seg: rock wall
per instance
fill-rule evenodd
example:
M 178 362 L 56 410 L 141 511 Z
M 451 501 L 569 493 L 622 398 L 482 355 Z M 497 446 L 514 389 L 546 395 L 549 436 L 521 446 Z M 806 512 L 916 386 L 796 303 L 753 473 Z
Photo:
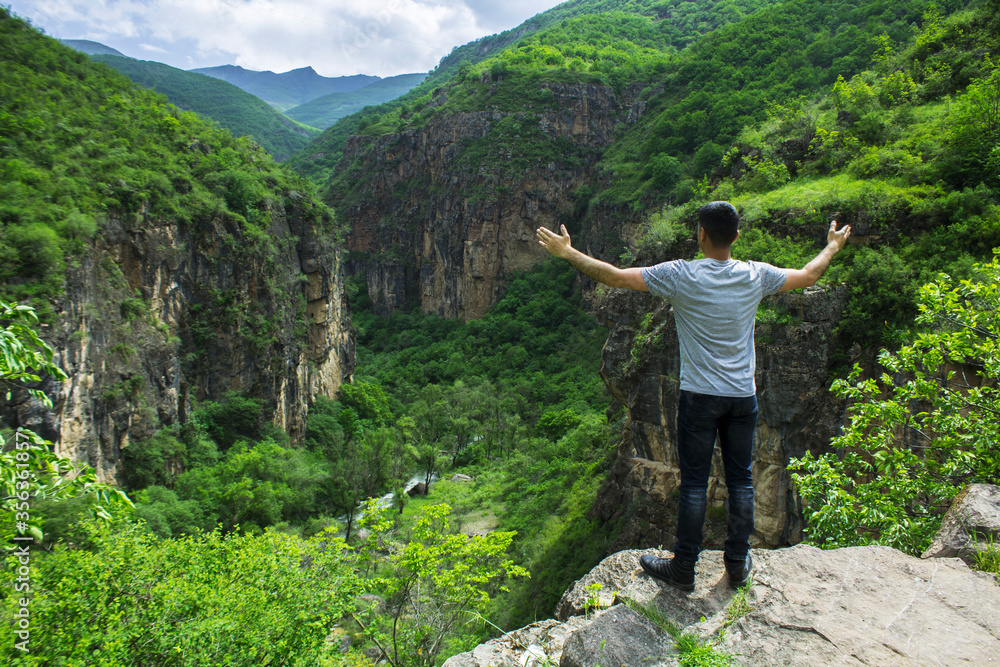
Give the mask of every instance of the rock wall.
M 434 116 L 423 128 L 375 137 L 351 136 L 338 170 L 350 174 L 349 194 L 330 199 L 351 230 L 346 246 L 353 253 L 349 271 L 365 276 L 374 308 L 383 315 L 415 300 L 424 311 L 468 320 L 483 315 L 496 299 L 503 275 L 536 265 L 549 257 L 535 242 L 535 229 L 542 225 L 554 228 L 586 213 L 586 198 L 581 203 L 574 195 L 581 187 L 602 181 L 594 166 L 613 139 L 616 125 L 636 121 L 646 106 L 639 98 L 644 85 L 636 83 L 619 95 L 607 86 L 541 84 L 553 97 L 547 108 L 520 112 L 480 111 Z M 547 138 L 570 141 L 575 153 L 572 160 L 566 154 L 546 164 L 536 161 L 522 169 L 523 157 L 499 144 L 484 163 L 469 164 L 462 155 L 472 141 L 493 139 L 496 126 L 509 117 L 534 123 Z M 624 225 L 634 223 L 634 212 L 619 219 L 610 210 L 596 232 L 588 232 L 588 249 L 601 256 L 608 238 L 620 248 Z M 440 92 L 436 104 L 443 103 L 446 92 Z
M 676 449 L 676 417 L 679 375 L 679 357 L 676 330 L 668 302 L 648 294 L 616 289 L 604 298 L 598 313 L 611 329 L 603 354 L 601 373 L 616 402 L 610 412 L 626 408 L 626 419 L 616 461 L 592 511 L 592 517 L 618 524 L 612 551 L 629 546 L 673 546 L 679 473 Z M 843 421 L 844 402 L 829 392 L 829 374 L 838 345 L 832 334 L 844 306 L 845 290 L 810 288 L 801 293 L 778 294 L 765 300 L 761 306 L 787 323 L 759 324 L 756 329 L 757 381 L 759 416 L 754 445 L 755 527 L 752 545 L 771 547 L 794 544 L 801 540 L 801 511 L 786 468 L 789 458 L 801 456 L 806 450 L 823 451 Z M 725 535 L 725 487 L 720 455 L 717 448 L 710 485 L 705 548 L 721 548 Z M 656 263 L 660 259 L 640 258 L 636 265 Z
M 163 428 L 183 421 L 199 401 L 220 400 L 229 390 L 261 399 L 275 426 L 289 433 L 294 441 L 303 435 L 307 408 L 316 394 L 333 395 L 354 367 L 354 341 L 342 283 L 341 251 L 333 244 L 332 219 L 293 191 L 269 205 L 267 238 L 247 236 L 244 225 L 220 214 L 190 223 L 153 219 L 141 214 L 130 220 L 108 219 L 87 254 L 69 268 L 57 323 L 43 328 L 42 335 L 55 349 L 58 363 L 70 376 L 66 383 L 47 382 L 44 388 L 56 406 L 51 412 L 22 393 L 4 407 L 5 422 L 28 426 L 55 443 L 59 454 L 93 465 L 102 481 L 113 481 L 119 473 L 120 451 Z

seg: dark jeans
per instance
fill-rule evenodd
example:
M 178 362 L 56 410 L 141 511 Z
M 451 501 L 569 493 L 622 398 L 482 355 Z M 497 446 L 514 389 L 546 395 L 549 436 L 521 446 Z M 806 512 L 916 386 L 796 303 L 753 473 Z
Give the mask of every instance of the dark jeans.
M 693 562 L 697 560 L 701 547 L 706 509 L 708 480 L 716 437 L 720 442 L 729 502 L 728 534 L 724 547 L 726 559 L 744 560 L 749 550 L 749 537 L 753 529 L 754 498 L 751 472 L 753 435 L 758 413 L 756 397 L 735 398 L 704 395 L 682 390 L 679 397 L 677 438 L 681 481 L 679 501 L 679 514 L 674 553 L 679 560 Z

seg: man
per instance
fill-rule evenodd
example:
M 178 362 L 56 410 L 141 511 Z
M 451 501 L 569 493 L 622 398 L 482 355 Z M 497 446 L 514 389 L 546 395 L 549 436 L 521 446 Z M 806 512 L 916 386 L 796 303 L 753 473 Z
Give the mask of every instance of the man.
M 752 569 L 748 540 L 753 530 L 752 443 L 757 414 L 754 338 L 755 313 L 760 299 L 773 293 L 811 286 L 823 275 L 850 235 L 849 225 L 837 231 L 835 221 L 831 222 L 825 248 L 802 269 L 781 269 L 765 263 L 735 261 L 730 254 L 731 246 L 738 236 L 739 214 L 731 204 L 719 201 L 707 204 L 699 210 L 698 242 L 705 258 L 693 261 L 677 260 L 648 267 L 620 269 L 575 250 L 563 225 L 559 235 L 545 228 L 537 229 L 538 242 L 552 254 L 570 262 L 575 268 L 597 281 L 610 286 L 651 292 L 671 301 L 678 333 L 681 363 L 677 429 L 678 454 L 681 479 L 676 542 L 671 560 L 644 555 L 640 562 L 646 573 L 685 591 L 694 590 L 695 567 L 702 541 L 709 473 L 716 436 L 720 443 L 729 498 L 728 534 L 724 546 L 724 560 L 731 587 L 745 585 Z

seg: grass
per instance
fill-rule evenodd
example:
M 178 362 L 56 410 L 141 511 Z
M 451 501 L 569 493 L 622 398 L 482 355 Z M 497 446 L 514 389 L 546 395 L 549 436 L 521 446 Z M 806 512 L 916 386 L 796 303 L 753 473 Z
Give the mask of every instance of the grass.
M 860 180 L 844 173 L 833 176 L 797 179 L 780 188 L 764 193 L 749 193 L 736 196 L 731 202 L 743 213 L 743 219 L 748 223 L 768 221 L 772 218 L 772 212 L 780 211 L 791 213 L 793 217 L 787 219 L 790 224 L 828 224 L 826 212 L 840 210 L 851 211 L 866 210 L 874 222 L 891 222 L 897 213 L 929 198 L 939 198 L 944 194 L 938 186 L 920 184 L 904 186 L 882 179 Z
M 994 546 L 993 536 L 989 535 L 986 549 L 978 550 L 974 553 L 974 561 L 972 564 L 973 569 L 994 575 L 996 583 L 1000 586 L 1000 547 Z
M 698 636 L 691 633 L 685 633 L 667 617 L 653 603 L 643 604 L 629 598 L 625 598 L 625 603 L 629 608 L 650 620 L 655 626 L 668 635 L 674 640 L 678 654 L 678 664 L 684 667 L 728 667 L 731 663 L 731 655 L 717 650 L 714 646 L 702 640 Z
M 726 621 L 723 628 L 727 627 L 741 618 L 750 612 L 752 608 L 748 600 L 748 593 L 754 582 L 752 576 L 744 585 L 739 588 L 730 602 L 726 609 Z

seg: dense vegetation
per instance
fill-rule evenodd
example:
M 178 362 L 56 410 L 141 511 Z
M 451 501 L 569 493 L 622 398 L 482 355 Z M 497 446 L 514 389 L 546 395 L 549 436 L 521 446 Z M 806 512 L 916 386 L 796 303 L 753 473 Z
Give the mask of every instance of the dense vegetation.
M 185 111 L 193 111 L 210 119 L 236 136 L 250 136 L 280 162 L 306 146 L 312 138 L 318 134 L 317 126 L 308 127 L 291 120 L 260 99 L 227 82 L 204 75 L 178 69 L 159 63 L 109 55 L 96 55 L 93 59 L 113 67 L 141 86 L 153 89 L 166 96 L 169 101 Z
M 162 95 L 136 87 L 128 78 L 43 35 L 4 9 L 0 13 L 0 297 L 13 301 L 32 300 L 43 320 L 51 320 L 51 301 L 62 289 L 66 266 L 77 262 L 107 219 L 133 220 L 144 215 L 169 219 L 195 227 L 217 216 L 227 216 L 265 247 L 271 243 L 264 235 L 266 201 L 282 201 L 290 190 L 309 191 L 310 187 L 275 163 L 262 149 L 166 102 Z
M 957 281 L 945 274 L 921 288 L 918 323 L 927 328 L 896 352 L 881 351 L 878 363 L 887 371 L 879 377 L 865 377 L 862 368 L 856 367 L 849 380 L 837 380 L 833 389 L 852 400 L 851 420 L 846 432 L 830 443 L 844 455 L 807 453 L 792 463 L 793 477 L 805 503 L 809 541 L 828 548 L 866 544 L 885 544 L 919 556 L 929 547 L 953 498 L 968 484 L 1000 482 L 1000 451 L 998 447 L 1000 397 L 993 381 L 1000 367 L 996 341 L 1000 334 L 1000 263 L 996 256 L 990 264 L 976 265 L 973 279 Z M 984 552 L 994 549 L 991 538 L 977 547 Z
M 398 75 L 377 81 L 355 91 L 329 94 L 290 109 L 285 112 L 288 117 L 315 128 L 326 129 L 344 117 L 357 112 L 367 106 L 376 105 L 393 100 L 403 95 L 426 78 L 424 73 Z
M 701 193 L 687 205 L 666 206 L 653 218 L 645 244 L 666 243 L 686 232 L 695 205 L 706 199 L 729 199 L 742 210 L 746 228 L 734 251 L 738 257 L 798 266 L 818 249 L 817 241 L 831 216 L 851 225 L 863 243 L 848 248 L 826 279 L 846 283 L 850 299 L 840 328 L 847 344 L 899 343 L 913 323 L 918 287 L 945 270 L 957 278 L 968 277 L 972 262 L 989 256 L 991 248 L 1000 245 L 1000 212 L 996 168 L 991 166 L 1000 116 L 992 102 L 1000 93 L 1000 76 L 987 51 L 996 49 L 996 13 L 988 5 L 975 12 L 962 12 L 945 18 L 932 9 L 925 15 L 913 41 L 897 46 L 884 37 L 869 69 L 849 78 L 838 77 L 822 96 L 772 103 L 765 122 L 745 128 L 726 151 L 719 166 L 697 186 Z

